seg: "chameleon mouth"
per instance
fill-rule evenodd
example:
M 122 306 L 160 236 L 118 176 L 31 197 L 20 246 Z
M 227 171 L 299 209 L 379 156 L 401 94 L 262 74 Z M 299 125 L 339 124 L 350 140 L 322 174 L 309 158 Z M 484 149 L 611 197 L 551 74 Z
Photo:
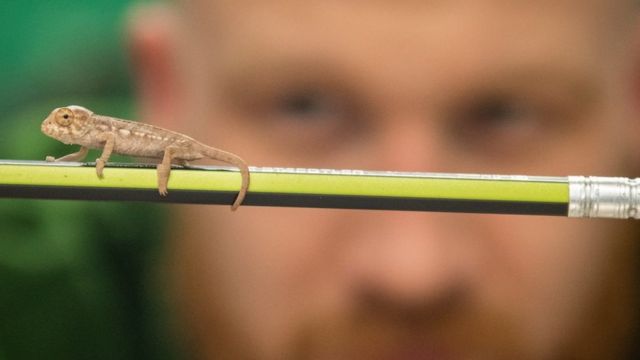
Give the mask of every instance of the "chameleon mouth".
M 50 122 L 49 122 L 47 118 L 42 124 L 41 127 L 41 131 L 45 134 L 51 136 L 53 132 L 52 129 Z
M 59 132 L 55 125 L 53 124 L 49 118 L 48 118 L 43 121 L 43 122 L 41 126 L 41 132 L 50 137 L 57 138 L 58 132 Z

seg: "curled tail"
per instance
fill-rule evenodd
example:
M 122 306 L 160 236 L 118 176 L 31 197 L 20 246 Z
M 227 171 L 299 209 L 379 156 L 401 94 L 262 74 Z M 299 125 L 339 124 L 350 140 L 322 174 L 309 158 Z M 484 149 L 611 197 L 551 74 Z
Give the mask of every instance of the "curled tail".
M 211 147 L 206 147 L 205 155 L 209 158 L 231 164 L 239 168 L 242 179 L 241 188 L 234 202 L 231 207 L 231 211 L 235 211 L 243 201 L 249 188 L 250 178 L 249 169 L 247 163 L 241 158 L 235 154 Z

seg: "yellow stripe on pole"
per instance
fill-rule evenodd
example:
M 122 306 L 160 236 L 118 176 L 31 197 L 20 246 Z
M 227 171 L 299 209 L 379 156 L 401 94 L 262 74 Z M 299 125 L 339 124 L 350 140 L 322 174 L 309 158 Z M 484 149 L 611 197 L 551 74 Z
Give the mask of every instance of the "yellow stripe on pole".
M 411 198 L 454 199 L 554 203 L 567 203 L 569 199 L 568 183 L 559 181 L 530 180 L 526 178 L 509 180 L 489 177 L 483 178 L 459 178 L 430 176 L 402 176 L 402 172 L 392 176 L 374 173 L 358 174 L 346 174 L 339 171 L 277 171 L 271 171 L 257 168 L 251 174 L 250 192 L 281 194 L 306 194 Z M 156 170 L 152 168 L 126 167 L 105 167 L 103 178 L 98 178 L 94 167 L 36 162 L 21 164 L 15 163 L 0 163 L 0 185 L 14 185 L 137 189 L 155 189 L 157 185 Z M 212 170 L 173 169 L 169 183 L 169 190 L 228 191 L 238 191 L 241 180 L 239 172 L 216 169 Z
M 436 178 L 373 176 L 353 176 L 318 174 L 284 174 L 267 173 L 256 175 L 250 191 L 259 192 L 367 196 L 380 196 L 412 198 L 457 199 L 510 201 L 547 202 L 566 203 L 569 199 L 568 184 L 553 182 L 519 181 Z

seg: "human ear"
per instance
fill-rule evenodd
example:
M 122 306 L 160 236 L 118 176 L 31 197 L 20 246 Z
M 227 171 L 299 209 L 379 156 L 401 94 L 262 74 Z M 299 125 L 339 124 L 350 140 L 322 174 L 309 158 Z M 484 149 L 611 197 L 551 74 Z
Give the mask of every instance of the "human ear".
M 128 19 L 127 38 L 136 91 L 136 97 L 140 120 L 164 127 L 175 129 L 177 116 L 184 104 L 184 92 L 180 85 L 178 69 L 177 65 L 178 39 L 175 9 L 167 4 L 143 4 L 135 7 L 130 11 Z

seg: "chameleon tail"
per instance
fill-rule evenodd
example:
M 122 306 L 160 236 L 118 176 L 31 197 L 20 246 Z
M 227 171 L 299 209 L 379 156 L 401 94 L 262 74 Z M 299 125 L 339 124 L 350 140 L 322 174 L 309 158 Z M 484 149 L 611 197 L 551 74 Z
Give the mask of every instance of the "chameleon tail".
M 240 190 L 234 202 L 231 207 L 231 211 L 235 211 L 243 201 L 249 186 L 250 181 L 250 177 L 248 165 L 243 159 L 236 155 L 216 148 L 207 147 L 205 155 L 210 158 L 234 165 L 239 168 L 242 178 L 242 182 Z

